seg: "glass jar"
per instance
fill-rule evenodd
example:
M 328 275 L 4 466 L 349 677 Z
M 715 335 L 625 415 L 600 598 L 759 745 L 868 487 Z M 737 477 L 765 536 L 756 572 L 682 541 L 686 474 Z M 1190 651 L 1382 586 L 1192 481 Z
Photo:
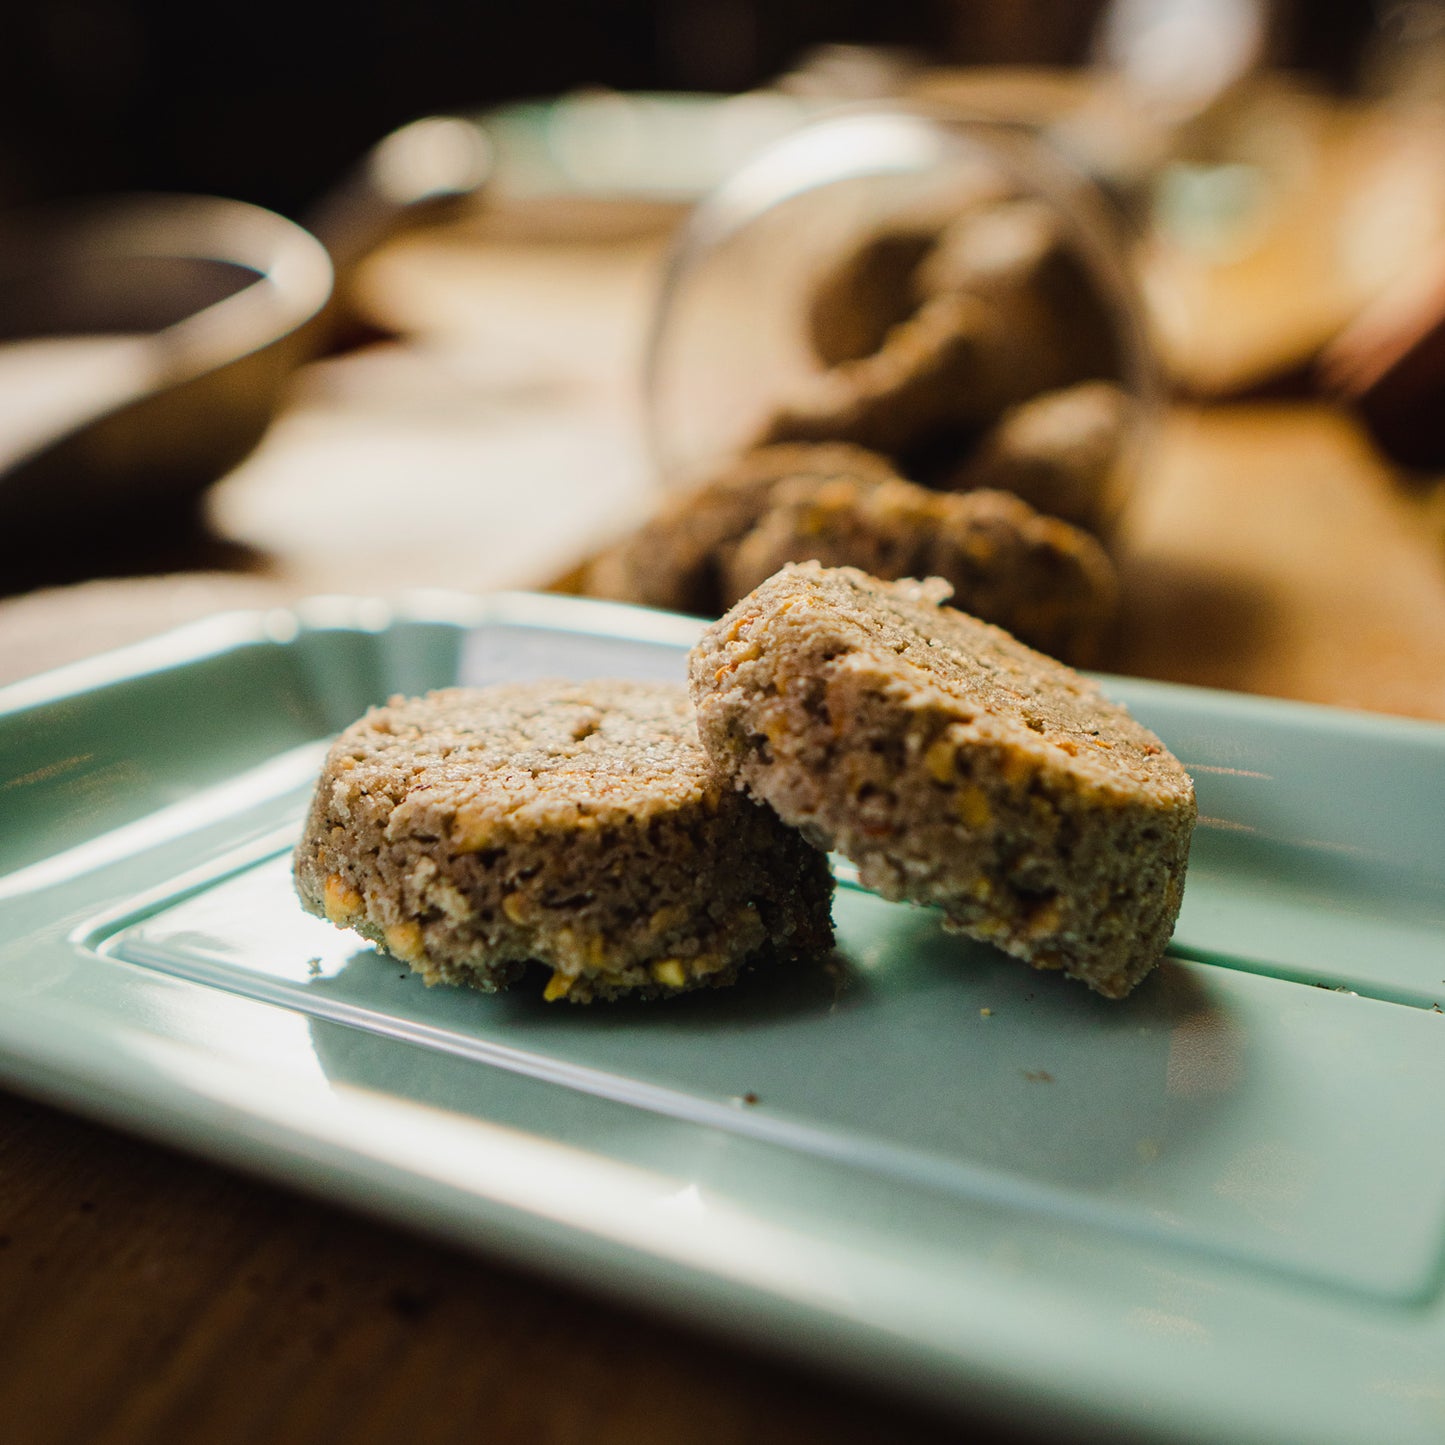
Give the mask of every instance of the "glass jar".
M 654 315 L 645 369 L 645 421 L 658 473 L 666 487 L 688 486 L 761 442 L 849 441 L 887 455 L 901 475 L 945 491 L 997 486 L 1107 537 L 1116 524 L 1157 418 L 1157 382 L 1124 228 L 1100 190 L 1025 127 L 892 104 L 852 108 L 811 122 L 757 154 L 695 208 L 675 239 Z M 1088 478 L 1047 477 L 1049 468 L 1089 472 Z

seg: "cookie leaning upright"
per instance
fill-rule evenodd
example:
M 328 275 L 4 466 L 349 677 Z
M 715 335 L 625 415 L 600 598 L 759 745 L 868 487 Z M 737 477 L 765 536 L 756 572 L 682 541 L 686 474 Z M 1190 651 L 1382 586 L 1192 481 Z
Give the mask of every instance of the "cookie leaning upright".
M 295 879 L 304 907 L 383 946 L 431 982 L 469 983 L 488 992 L 508 982 L 532 959 L 553 969 L 546 997 L 581 1001 L 630 993 L 652 995 L 729 982 L 746 963 L 819 951 L 831 945 L 831 879 L 825 858 L 766 810 L 738 794 L 712 765 L 698 742 L 691 704 L 681 686 L 612 681 L 577 684 L 552 682 L 448 689 L 374 709 L 342 734 L 329 752 L 295 859 Z
M 885 583 L 850 568 L 826 569 L 813 563 L 786 566 L 709 628 L 690 657 L 691 682 L 703 744 L 738 783 L 815 841 L 854 860 L 864 885 L 885 896 L 941 906 L 950 925 L 1044 968 L 1060 969 L 1109 997 L 1122 997 L 1153 967 L 1169 940 L 1179 909 L 1196 805 L 1190 778 L 1157 738 L 1081 676 L 994 627 L 944 605 L 948 585 L 940 581 Z

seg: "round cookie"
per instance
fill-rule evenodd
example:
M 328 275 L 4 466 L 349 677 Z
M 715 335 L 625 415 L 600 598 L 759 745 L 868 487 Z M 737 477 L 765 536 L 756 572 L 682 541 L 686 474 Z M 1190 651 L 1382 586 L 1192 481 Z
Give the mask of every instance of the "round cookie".
M 959 215 L 940 235 L 937 243 L 913 274 L 918 304 L 946 294 L 970 294 L 989 298 L 1006 310 L 1018 338 L 1028 337 L 1041 390 L 1093 377 L 1118 377 L 1122 371 L 1118 332 L 1107 299 L 1099 289 L 1055 210 L 1046 202 L 1028 198 L 1019 198 Z
M 937 296 L 889 331 L 877 352 L 812 375 L 767 418 L 756 443 L 845 441 L 885 454 L 910 471 L 931 471 L 964 453 L 980 431 L 993 423 L 1003 410 L 1049 385 L 1054 369 L 1051 358 L 998 298 L 958 293 Z
M 865 236 L 820 277 L 810 301 L 806 317 L 809 337 L 818 359 L 829 367 L 871 354 L 881 346 L 888 331 L 915 311 L 914 273 L 937 239 L 940 223 L 929 225 L 920 222 L 883 227 Z
M 1133 410 L 1128 394 L 1111 382 L 1095 381 L 1041 394 L 1007 411 L 983 439 L 974 455 L 950 477 L 939 483 L 944 490 L 992 489 L 1012 492 L 1039 510 L 1096 533 L 1104 530 L 1118 508 L 1114 490 Z
M 839 443 L 772 445 L 748 452 L 698 486 L 669 494 L 655 515 L 631 535 L 590 563 L 582 588 L 589 595 L 714 618 L 727 606 L 720 592 L 720 572 L 726 550 L 758 522 L 778 485 L 795 478 L 824 479 L 851 478 L 862 486 L 895 477 L 895 469 L 887 459 L 858 447 Z
M 775 490 L 767 512 L 730 553 L 723 570 L 723 599 L 729 605 L 791 561 L 815 560 L 826 566 L 853 566 L 883 580 L 939 575 L 953 587 L 953 606 L 1003 627 L 1044 652 L 1078 663 L 1092 658 L 1117 604 L 1118 588 L 1113 565 L 1097 540 L 1079 529 L 1039 513 L 1015 496 L 993 490 L 943 495 L 898 479 L 864 487 L 842 478 L 829 482 L 789 481 Z
M 1000 629 L 942 605 L 949 591 L 942 581 L 886 583 L 849 568 L 829 570 L 812 563 L 785 567 L 708 629 L 689 659 L 702 742 L 721 767 L 820 846 L 837 849 L 856 862 L 862 883 L 885 897 L 938 905 L 951 926 L 1045 968 L 1060 969 L 1110 998 L 1126 995 L 1157 962 L 1177 921 L 1195 813 L 1193 783 L 1161 742 L 1084 677 L 1028 648 Z
M 545 997 L 584 1001 L 628 995 L 659 995 L 730 982 L 744 965 L 829 948 L 832 881 L 826 858 L 771 814 L 734 791 L 701 750 L 691 705 L 683 688 L 654 682 L 529 683 L 445 690 L 375 708 L 341 735 L 328 755 L 295 858 L 295 883 L 305 908 L 362 934 L 433 982 L 466 983 L 489 992 L 511 981 L 534 959 L 553 969 Z

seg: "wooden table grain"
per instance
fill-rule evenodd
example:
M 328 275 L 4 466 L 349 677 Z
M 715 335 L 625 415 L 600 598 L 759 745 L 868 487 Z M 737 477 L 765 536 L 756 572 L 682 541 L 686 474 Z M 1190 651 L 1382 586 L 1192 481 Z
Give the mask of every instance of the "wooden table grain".
M 0 1099 L 0 1437 L 25 1445 L 287 1442 L 718 1442 L 1005 1441 L 1019 1439 L 994 1422 L 937 1418 L 899 1401 L 420 1238 L 10 1096 Z M 300 378 L 291 405 L 257 455 L 214 490 L 199 566 L 180 555 L 114 557 L 143 573 L 48 589 L 0 603 L 0 680 L 20 676 L 224 607 L 280 604 L 307 593 L 535 585 L 555 576 L 647 508 L 651 495 L 632 382 L 660 246 L 656 234 L 525 244 L 462 227 L 383 252 L 363 279 L 375 318 L 406 330 L 408 339 L 316 365 Z M 1345 414 L 1308 402 L 1175 408 L 1131 511 L 1125 569 L 1127 611 L 1110 667 L 1125 672 L 1445 721 L 1445 549 L 1427 497 L 1390 474 Z
M 960 1426 L 648 1316 L 452 1250 L 15 1098 L 0 1095 L 0 1430 L 15 1445 L 393 1445 L 528 1441 L 597 1445 L 685 1441 L 716 1445 L 830 1445 L 834 1442 L 1024 1441 L 994 1426 Z

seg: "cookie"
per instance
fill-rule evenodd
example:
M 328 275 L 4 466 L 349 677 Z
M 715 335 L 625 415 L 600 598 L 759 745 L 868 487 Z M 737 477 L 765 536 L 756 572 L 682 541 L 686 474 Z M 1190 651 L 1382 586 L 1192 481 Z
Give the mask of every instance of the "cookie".
M 953 219 L 940 233 L 913 273 L 914 305 L 941 295 L 960 291 L 983 294 L 993 290 L 1011 290 L 1036 284 L 1065 248 L 1065 239 L 1056 213 L 1044 202 L 1029 198 L 1013 198 L 988 207 L 971 210 Z
M 930 190 L 890 209 L 888 215 L 863 226 L 820 271 L 806 305 L 805 329 L 815 355 L 826 367 L 860 358 L 877 350 L 892 327 L 907 319 L 919 306 L 917 271 L 949 224 L 974 211 L 1000 203 L 1008 198 L 1008 184 L 1000 173 L 986 166 L 957 173 L 942 190 Z
M 1038 360 L 1030 341 L 1013 328 L 1007 315 L 986 299 L 962 294 L 940 296 L 888 332 L 881 349 L 864 358 L 844 363 L 811 377 L 765 422 L 757 443 L 846 441 L 886 455 L 909 473 L 935 454 L 958 455 L 1009 406 L 1040 389 Z
M 937 240 L 939 225 L 927 226 L 891 226 L 866 235 L 818 280 L 807 309 L 807 331 L 814 353 L 827 367 L 860 358 L 878 350 L 890 329 L 908 317 L 917 308 L 914 274 Z
M 734 547 L 723 569 L 724 598 L 730 605 L 788 563 L 815 560 L 827 567 L 852 566 L 884 580 L 939 575 L 953 587 L 953 606 L 1003 627 L 1039 650 L 1076 662 L 1092 660 L 1117 603 L 1118 587 L 1113 565 L 1096 539 L 1079 529 L 1041 514 L 1014 496 L 990 490 L 943 495 L 898 479 L 867 486 L 842 479 L 830 481 L 791 481 L 778 486 L 760 522 Z
M 655 515 L 628 537 L 593 561 L 586 570 L 581 589 L 589 595 L 714 618 L 723 610 L 719 571 L 728 548 L 755 525 L 779 483 L 796 478 L 832 479 L 849 477 L 861 485 L 895 477 L 894 467 L 885 458 L 857 447 L 839 444 L 799 444 L 764 447 L 748 453 L 702 484 L 669 494 Z
M 468 984 L 488 992 L 510 983 L 533 960 L 553 970 L 544 996 L 580 1002 L 628 995 L 659 996 L 732 981 L 745 965 L 818 952 L 831 944 L 831 878 L 825 858 L 769 812 L 732 789 L 702 751 L 685 689 L 667 684 L 611 681 L 580 684 L 556 682 L 448 689 L 374 709 L 342 734 L 329 752 L 295 856 L 295 882 L 304 907 L 373 941 L 431 982 Z
M 1105 531 L 1119 507 L 1114 493 L 1132 409 L 1128 396 L 1115 384 L 1099 380 L 1040 395 L 1009 410 L 983 439 L 975 455 L 940 485 L 951 490 L 991 489 L 1012 492 L 1039 510 L 1095 532 Z
M 820 846 L 839 850 L 856 863 L 862 883 L 885 897 L 939 906 L 950 927 L 987 941 L 1041 969 L 1059 969 L 1107 997 L 1122 998 L 1152 969 L 1169 940 L 1180 906 L 1195 809 L 1192 781 L 1162 743 L 1089 680 L 1021 644 L 1008 633 L 944 605 L 948 586 L 940 581 L 886 583 L 852 569 L 788 565 L 708 629 L 690 657 L 691 682 L 703 744 L 725 772 Z
M 1118 330 L 1108 304 L 1056 211 L 1043 201 L 1024 198 L 969 211 L 947 226 L 914 272 L 916 303 L 922 305 L 940 296 L 963 294 L 988 298 L 1007 314 L 1016 342 L 1028 351 L 1038 382 L 1035 392 L 1093 378 L 1119 378 L 1123 367 Z

